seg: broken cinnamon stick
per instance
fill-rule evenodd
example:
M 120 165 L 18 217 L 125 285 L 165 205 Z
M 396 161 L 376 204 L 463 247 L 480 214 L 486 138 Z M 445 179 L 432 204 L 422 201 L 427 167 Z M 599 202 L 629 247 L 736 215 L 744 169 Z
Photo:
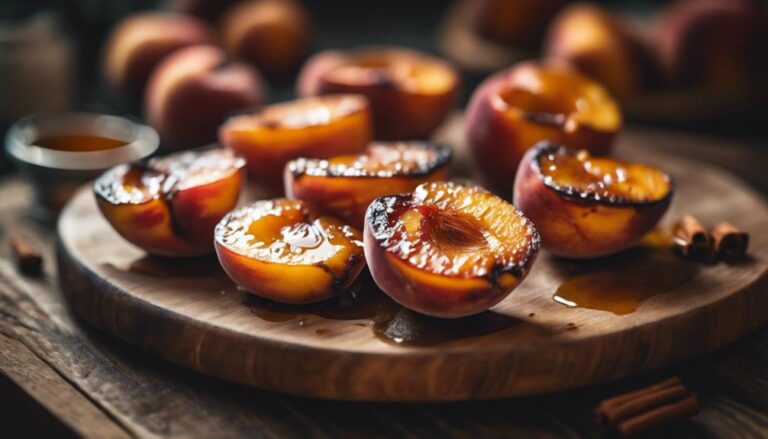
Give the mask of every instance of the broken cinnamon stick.
M 724 221 L 716 225 L 712 230 L 712 235 L 714 242 L 714 248 L 719 256 L 727 262 L 735 262 L 741 259 L 746 255 L 749 241 L 749 237 L 747 233 Z
M 42 254 L 36 245 L 20 235 L 14 234 L 9 237 L 11 251 L 19 271 L 25 274 L 33 276 L 39 275 L 42 271 Z
M 699 220 L 690 215 L 685 215 L 674 229 L 673 235 L 673 242 L 682 255 L 688 258 L 703 261 L 711 260 L 715 254 L 711 236 Z
M 600 403 L 596 411 L 597 418 L 600 422 L 625 436 L 631 436 L 663 424 L 687 417 L 697 412 L 699 408 L 698 399 L 687 390 L 679 378 L 672 378 L 648 387 L 611 398 Z

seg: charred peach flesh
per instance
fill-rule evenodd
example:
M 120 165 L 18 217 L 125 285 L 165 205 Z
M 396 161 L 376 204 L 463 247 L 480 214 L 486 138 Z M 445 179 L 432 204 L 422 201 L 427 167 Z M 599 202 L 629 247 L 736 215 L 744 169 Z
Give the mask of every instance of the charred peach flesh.
M 459 317 L 478 313 L 496 304 L 509 294 L 526 276 L 539 250 L 539 236 L 533 224 L 512 205 L 482 188 L 449 182 L 434 182 L 421 185 L 413 193 L 387 196 L 376 199 L 367 210 L 364 233 L 365 254 L 372 276 L 380 288 L 396 301 L 408 308 L 421 313 L 441 317 Z
M 482 83 L 474 94 L 469 104 L 467 118 L 467 139 L 475 167 L 487 183 L 505 195 L 511 191 L 515 172 L 525 152 L 532 146 L 542 140 L 548 140 L 571 147 L 585 149 L 596 154 L 605 154 L 609 152 L 615 135 L 621 124 L 621 116 L 618 106 L 602 86 L 565 65 L 524 62 L 493 75 Z
M 578 258 L 598 257 L 620 251 L 632 245 L 653 228 L 669 207 L 673 192 L 670 177 L 658 169 L 644 164 L 625 162 L 613 159 L 592 157 L 584 150 L 579 151 L 544 142 L 529 151 L 521 164 L 516 178 L 514 194 L 515 204 L 535 223 L 541 234 L 544 247 L 555 255 Z
M 448 166 L 452 154 L 450 148 L 422 142 L 414 142 L 373 143 L 363 154 L 337 156 L 328 160 L 300 159 L 290 162 L 285 171 L 285 190 L 289 198 L 302 200 L 316 210 L 341 219 L 358 228 L 362 228 L 366 210 L 371 202 L 378 197 L 385 195 L 410 192 L 422 183 L 446 179 L 448 172 Z
M 228 150 L 218 148 L 194 152 L 177 153 L 161 158 L 152 159 L 145 164 L 124 164 L 111 169 L 98 178 L 94 185 L 95 195 L 101 211 L 117 232 L 128 241 L 152 254 L 171 256 L 195 256 L 210 253 L 213 249 L 213 234 L 215 226 L 225 214 L 236 206 L 242 184 L 244 160 Z
M 329 51 L 322 52 L 309 59 L 304 66 L 298 81 L 298 93 L 303 96 L 310 96 L 337 93 L 358 93 L 366 96 L 371 102 L 376 139 L 393 140 L 427 138 L 446 118 L 456 103 L 459 84 L 459 75 L 449 64 L 439 59 L 412 50 L 397 48 L 366 48 L 349 52 Z
M 258 112 L 230 117 L 219 130 L 219 141 L 242 154 L 246 159 L 251 178 L 266 183 L 279 182 L 283 174 L 283 169 L 288 161 L 300 157 L 326 158 L 342 154 L 350 154 L 363 151 L 373 136 L 368 101 L 360 95 L 331 95 L 320 97 L 302 99 L 268 106 Z
M 336 219 L 316 215 L 302 202 L 282 199 L 264 200 L 231 212 L 217 225 L 215 235 L 215 246 L 220 263 L 228 275 L 241 287 L 257 295 L 284 303 L 307 303 L 325 299 L 341 292 L 353 282 L 365 266 L 360 232 Z

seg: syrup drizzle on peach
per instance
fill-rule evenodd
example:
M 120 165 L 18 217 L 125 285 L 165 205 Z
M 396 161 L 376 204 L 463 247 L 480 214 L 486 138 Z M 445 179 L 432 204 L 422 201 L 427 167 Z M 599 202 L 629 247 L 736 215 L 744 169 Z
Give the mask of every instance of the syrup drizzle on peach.
M 222 266 L 227 273 L 238 285 L 260 296 L 286 303 L 307 303 L 327 298 L 340 292 L 352 283 L 365 265 L 360 232 L 334 219 L 315 215 L 303 202 L 284 199 L 259 201 L 231 212 L 217 225 L 215 233 L 215 246 Z
M 127 240 L 150 253 L 171 256 L 193 256 L 211 252 L 214 226 L 224 215 L 236 205 L 242 184 L 244 160 L 231 151 L 214 148 L 200 151 L 178 153 L 140 163 L 119 165 L 106 172 L 95 181 L 94 189 L 99 207 L 112 226 Z
M 369 207 L 366 218 L 364 237 L 367 258 L 372 275 L 381 289 L 402 305 L 421 313 L 443 317 L 457 317 L 478 313 L 488 308 L 508 295 L 526 275 L 538 252 L 539 237 L 534 225 L 510 204 L 480 187 L 449 182 L 437 182 L 420 185 L 414 193 L 387 196 L 376 199 Z
M 290 162 L 285 171 L 285 186 L 287 197 L 295 199 L 301 199 L 317 210 L 342 219 L 357 227 L 362 227 L 366 209 L 371 202 L 379 196 L 397 193 L 410 192 L 424 182 L 444 179 L 448 173 L 448 165 L 453 154 L 449 147 L 422 142 L 410 142 L 372 143 L 363 154 L 337 156 L 326 160 L 300 158 Z
M 527 152 L 518 171 L 514 188 L 515 203 L 537 226 L 541 233 L 544 245 L 551 253 L 561 256 L 579 258 L 597 257 L 617 252 L 631 246 L 654 227 L 670 205 L 673 192 L 673 186 L 670 177 L 652 166 L 598 157 L 591 157 L 586 151 L 569 149 L 547 142 L 543 142 Z

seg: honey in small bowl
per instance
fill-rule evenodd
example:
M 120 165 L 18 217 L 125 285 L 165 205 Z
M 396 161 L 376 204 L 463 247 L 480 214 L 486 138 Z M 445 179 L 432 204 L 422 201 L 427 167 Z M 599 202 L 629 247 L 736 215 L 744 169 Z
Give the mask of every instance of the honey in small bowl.
M 72 152 L 89 152 L 106 150 L 118 148 L 129 144 L 126 141 L 103 136 L 82 134 L 84 135 L 54 135 L 39 138 L 32 143 L 33 145 L 54 150 Z

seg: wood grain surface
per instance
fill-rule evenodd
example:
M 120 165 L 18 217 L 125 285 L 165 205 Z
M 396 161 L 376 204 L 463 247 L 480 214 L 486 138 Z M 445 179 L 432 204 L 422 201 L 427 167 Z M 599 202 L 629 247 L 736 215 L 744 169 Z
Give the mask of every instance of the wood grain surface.
M 717 352 L 639 376 L 577 390 L 532 397 L 488 401 L 433 404 L 350 403 L 291 396 L 224 382 L 165 362 L 75 319 L 57 288 L 58 276 L 53 257 L 54 231 L 31 221 L 25 212 L 31 198 L 30 188 L 13 177 L 0 184 L 0 249 L 0 333 L 4 339 L 0 364 L 0 427 L 5 437 L 194 437 L 318 438 L 441 437 L 450 438 L 517 437 L 599 437 L 601 432 L 593 422 L 592 411 L 600 399 L 678 374 L 701 398 L 705 408 L 694 418 L 653 431 L 652 438 L 698 437 L 766 437 L 768 425 L 768 326 Z M 622 136 L 624 144 L 641 144 L 652 154 L 659 150 L 689 155 L 727 166 L 757 186 L 768 190 L 768 176 L 759 172 L 768 155 L 746 144 L 662 130 L 631 130 Z M 45 274 L 41 278 L 29 279 L 17 273 L 7 250 L 8 233 L 25 233 L 45 248 Z M 83 411 L 103 413 L 103 423 L 86 425 L 78 415 Z
M 700 355 L 731 342 L 765 322 L 768 317 L 766 270 L 768 266 L 768 208 L 762 198 L 732 176 L 696 161 L 682 159 L 657 150 L 650 155 L 644 145 L 626 141 L 617 149 L 620 156 L 657 164 L 674 176 L 677 195 L 664 227 L 687 212 L 710 224 L 727 219 L 752 233 L 750 261 L 737 265 L 714 264 L 709 266 L 685 264 L 672 257 L 655 258 L 653 251 L 631 251 L 607 265 L 579 264 L 542 255 L 525 283 L 483 318 L 503 323 L 478 335 L 463 333 L 426 346 L 396 345 L 375 336 L 371 319 L 335 318 L 310 314 L 300 317 L 266 319 L 244 292 L 238 291 L 217 267 L 215 259 L 173 262 L 145 258 L 144 253 L 121 240 L 98 213 L 89 189 L 84 189 L 67 208 L 59 224 L 59 266 L 61 286 L 73 309 L 90 323 L 169 361 L 227 380 L 283 392 L 340 399 L 404 401 L 483 399 L 554 391 L 611 380 Z M 689 272 L 684 282 L 641 302 L 637 310 L 622 316 L 602 310 L 566 307 L 551 300 L 554 292 L 568 278 L 593 271 L 632 270 L 640 276 L 662 275 L 666 272 Z M 394 323 L 396 329 L 411 325 L 424 332 L 441 330 L 433 323 L 408 314 Z

